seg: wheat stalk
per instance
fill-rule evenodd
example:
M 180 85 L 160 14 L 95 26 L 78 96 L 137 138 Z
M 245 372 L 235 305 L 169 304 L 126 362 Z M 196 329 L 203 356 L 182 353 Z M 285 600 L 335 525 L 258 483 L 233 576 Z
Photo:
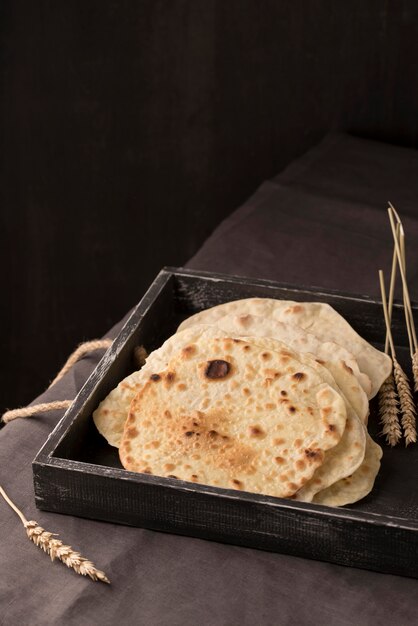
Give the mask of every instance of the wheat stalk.
M 50 556 L 52 561 L 58 559 L 78 574 L 85 576 L 89 576 L 93 581 L 99 581 L 110 584 L 109 580 L 104 573 L 96 568 L 92 562 L 80 555 L 80 553 L 73 550 L 70 546 L 63 544 L 60 540 L 55 538 L 57 535 L 44 530 L 35 520 L 28 521 L 24 515 L 11 500 L 0 485 L 0 493 L 4 499 L 20 518 L 26 530 L 28 538 Z
M 416 410 L 407 375 L 405 373 L 395 357 L 393 358 L 394 368 L 394 377 L 399 397 L 399 401 L 402 414 L 401 421 L 405 437 L 405 446 L 416 442 Z
M 391 203 L 389 203 L 388 213 L 394 241 L 398 264 L 402 280 L 404 305 L 406 311 L 407 323 L 411 332 L 413 344 L 416 350 L 418 346 L 417 338 L 413 319 L 413 315 L 406 276 L 406 268 L 405 245 L 404 239 L 405 237 L 403 226 L 400 217 Z M 395 223 L 395 217 L 399 225 L 399 238 L 397 235 L 397 229 Z
M 399 422 L 399 404 L 396 395 L 395 381 L 392 373 L 379 389 L 379 414 L 381 422 L 383 426 L 382 433 L 386 435 L 387 442 L 393 447 L 400 441 L 401 435 L 401 430 Z M 390 345 L 392 357 L 392 365 L 396 359 L 396 354 L 390 326 L 390 320 L 386 295 L 383 270 L 379 270 L 379 277 L 383 309 L 386 328 L 387 347 L 385 349 L 386 354 Z M 392 267 L 392 276 L 396 268 Z M 392 288 L 395 286 L 393 281 Z
M 405 234 L 401 219 L 394 206 L 389 201 L 389 207 L 388 211 L 392 232 L 394 238 L 395 250 L 399 265 L 403 284 L 403 295 L 405 312 L 412 364 L 412 369 L 414 381 L 414 391 L 418 393 L 418 343 L 415 328 L 412 308 L 410 300 L 406 276 Z M 396 228 L 394 224 L 394 217 L 397 221 Z
M 390 280 L 388 301 L 387 305 L 388 309 L 388 314 L 389 322 L 391 322 L 392 313 L 394 297 L 397 269 L 397 257 L 396 248 L 394 245 L 393 251 L 392 264 Z M 387 329 L 386 332 L 385 347 L 384 352 L 388 355 L 389 341 L 389 333 Z M 396 236 L 398 239 L 400 229 L 400 225 L 398 223 L 396 226 Z
M 402 435 L 398 417 L 398 407 L 399 403 L 397 398 L 393 374 L 391 374 L 382 385 L 380 389 L 378 398 L 379 404 L 379 410 L 380 420 L 383 428 L 381 434 L 386 436 L 387 443 L 392 447 L 398 444 Z

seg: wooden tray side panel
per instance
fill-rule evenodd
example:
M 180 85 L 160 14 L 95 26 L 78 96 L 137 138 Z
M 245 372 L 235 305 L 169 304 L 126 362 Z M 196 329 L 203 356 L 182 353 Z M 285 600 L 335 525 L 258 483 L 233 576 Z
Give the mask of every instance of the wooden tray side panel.
M 355 520 L 337 518 L 320 512 L 289 506 L 267 505 L 231 497 L 161 486 L 145 478 L 141 483 L 115 479 L 108 475 L 93 475 L 69 469 L 37 465 L 34 474 L 37 507 L 45 510 L 190 536 L 334 563 L 418 578 L 418 564 L 415 557 L 418 552 L 418 532 L 407 528 L 389 528 L 380 523 L 366 523 Z
M 263 280 L 253 280 L 237 277 L 227 277 L 209 273 L 207 279 L 203 273 L 181 272 L 175 276 L 175 304 L 182 312 L 184 317 L 213 306 L 231 301 L 250 297 L 273 298 L 284 300 L 307 301 L 318 301 L 330 304 L 333 308 L 350 321 L 351 326 L 368 341 L 380 344 L 385 336 L 385 327 L 382 307 L 381 303 L 366 296 L 355 296 L 338 292 L 315 290 L 311 288 L 296 288 L 292 286 L 280 286 L 271 281 Z M 400 303 L 395 302 L 392 317 L 392 330 L 397 346 L 408 346 L 408 339 L 405 327 L 403 307 Z M 413 308 L 418 314 L 418 307 Z
M 133 361 L 133 353 L 136 346 L 145 345 L 149 351 L 159 345 L 164 338 L 163 329 L 170 329 L 174 332 L 177 322 L 173 308 L 173 296 L 174 280 L 172 274 L 163 271 L 158 276 L 139 304 L 135 308 L 117 337 L 81 390 L 75 400 L 51 435 L 41 455 L 47 454 L 69 458 L 85 441 L 86 424 L 82 428 L 82 423 L 91 418 L 91 414 L 98 405 L 119 382 L 123 378 L 136 368 Z

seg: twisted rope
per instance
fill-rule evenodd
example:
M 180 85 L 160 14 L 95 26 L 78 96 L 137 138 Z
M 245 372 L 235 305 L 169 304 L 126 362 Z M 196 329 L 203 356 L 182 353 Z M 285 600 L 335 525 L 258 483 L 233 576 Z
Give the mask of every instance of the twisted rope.
M 50 384 L 48 388 L 52 387 L 55 383 L 59 381 L 71 368 L 76 362 L 87 354 L 98 349 L 105 349 L 109 348 L 112 344 L 113 340 L 109 339 L 104 339 L 102 340 L 93 340 L 85 342 L 79 345 L 77 349 L 71 354 L 62 368 Z
M 2 421 L 6 424 L 15 419 L 20 418 L 30 417 L 39 413 L 55 410 L 67 409 L 72 404 L 72 400 L 57 401 L 42 403 L 28 407 L 24 407 L 6 411 L 2 417 Z M 94 340 L 82 343 L 78 347 L 70 356 L 59 372 L 50 384 L 48 389 L 57 383 L 71 368 L 75 363 L 89 353 L 99 349 L 108 349 L 114 340 L 108 339 L 102 340 Z
M 42 403 L 28 407 L 24 407 L 12 410 L 9 410 L 4 413 L 2 417 L 2 421 L 6 424 L 15 419 L 19 418 L 30 417 L 36 414 L 53 410 L 67 409 L 71 405 L 72 401 L 68 400 L 64 400 L 62 401 L 55 401 L 47 403 Z

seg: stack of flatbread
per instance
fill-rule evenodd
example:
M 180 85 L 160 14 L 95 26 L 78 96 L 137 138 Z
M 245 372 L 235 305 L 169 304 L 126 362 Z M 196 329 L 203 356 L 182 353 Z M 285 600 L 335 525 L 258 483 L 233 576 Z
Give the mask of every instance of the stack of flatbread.
M 148 357 L 144 366 L 120 382 L 94 412 L 93 419 L 99 431 L 111 445 L 118 447 L 121 461 L 125 469 L 210 485 L 335 506 L 352 503 L 366 496 L 371 490 L 380 466 L 382 450 L 366 432 L 370 401 L 391 372 L 391 359 L 360 337 L 330 305 L 315 302 L 301 303 L 271 299 L 253 298 L 226 303 L 201 312 L 185 320 L 174 335 Z

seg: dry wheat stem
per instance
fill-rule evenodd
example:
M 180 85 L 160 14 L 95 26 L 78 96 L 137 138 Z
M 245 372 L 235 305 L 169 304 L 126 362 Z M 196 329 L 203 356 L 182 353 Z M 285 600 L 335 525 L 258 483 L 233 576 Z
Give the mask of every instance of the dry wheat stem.
M 405 288 L 404 290 L 404 306 L 407 311 L 406 319 L 407 323 L 408 336 L 412 361 L 412 369 L 414 381 L 414 391 L 418 393 L 418 347 L 412 309 L 409 301 L 409 308 L 407 300 L 405 296 Z M 406 265 L 405 242 L 405 237 L 403 225 L 399 215 L 393 205 L 389 201 L 389 206 L 392 213 L 396 218 L 398 223 L 396 227 L 400 229 L 401 238 L 400 236 L 400 246 L 404 272 L 406 280 Z M 407 290 L 407 285 L 405 280 L 406 288 Z
M 404 311 L 407 331 L 410 350 L 410 355 L 412 359 L 415 347 L 413 335 L 413 326 L 412 311 L 409 311 L 407 306 L 405 293 L 405 289 L 403 286 L 403 297 Z M 406 269 L 405 239 L 404 234 L 403 229 L 399 236 L 399 241 L 401 254 L 401 258 L 403 266 L 404 273 L 406 278 L 407 274 Z
M 26 530 L 28 538 L 50 556 L 52 561 L 56 558 L 62 562 L 69 568 L 73 569 L 78 574 L 89 577 L 94 581 L 99 581 L 110 584 L 110 582 L 106 575 L 95 567 L 93 563 L 75 551 L 69 546 L 64 544 L 59 540 L 55 538 L 57 535 L 44 530 L 35 520 L 28 521 L 24 515 L 7 495 L 0 485 L 0 493 L 4 499 L 20 518 Z
M 396 235 L 396 227 L 394 221 L 394 216 L 395 214 L 400 225 L 400 233 L 404 238 L 404 230 L 399 216 L 393 206 L 389 203 L 388 213 L 392 231 L 400 272 L 402 280 L 404 296 L 404 305 L 407 310 L 413 341 L 413 352 L 417 350 L 418 346 L 415 328 L 413 318 L 412 308 L 407 283 L 405 269 L 402 259 L 402 254 L 399 241 Z
M 399 216 L 394 208 L 393 211 L 398 221 L 396 225 L 396 234 L 399 244 L 401 256 L 401 261 L 405 278 L 405 282 L 403 285 L 403 298 L 404 312 L 411 358 L 413 356 L 415 345 L 413 335 L 413 325 L 412 310 L 409 310 L 406 295 L 406 291 L 405 286 L 407 286 L 406 254 L 405 249 L 405 235 L 402 223 Z M 394 251 L 396 255 L 396 246 L 394 246 Z
M 393 447 L 398 444 L 402 436 L 398 415 L 399 411 L 398 406 L 398 400 L 396 395 L 395 382 L 392 373 L 382 385 L 378 395 L 379 407 L 379 415 L 382 426 L 382 430 L 381 434 L 385 436 L 388 444 Z
M 389 320 L 391 321 L 392 312 L 394 295 L 395 285 L 396 280 L 397 258 L 396 249 L 394 245 L 393 250 L 392 265 L 391 272 L 389 293 L 388 308 L 388 312 Z M 388 330 L 386 333 L 385 346 L 385 353 L 388 354 L 389 342 Z M 396 234 L 398 237 L 400 227 L 398 223 L 396 226 Z
M 395 358 L 396 354 L 392 335 L 390 326 L 390 322 L 387 304 L 386 293 L 384 281 L 384 274 L 382 270 L 379 270 L 379 277 L 382 300 L 382 303 L 386 328 L 387 333 L 391 350 L 392 357 Z
M 418 352 L 412 311 L 412 309 L 406 309 L 406 319 L 411 358 L 412 362 L 412 370 L 414 382 L 414 391 L 418 393 Z M 405 242 L 404 234 L 402 229 L 400 244 L 405 275 L 406 277 L 406 265 Z M 405 306 L 405 294 L 404 296 L 404 308 Z
M 392 312 L 395 289 L 397 262 L 396 245 L 393 246 L 392 268 L 390 278 L 389 296 L 388 307 L 389 321 L 392 321 Z M 405 244 L 405 234 L 398 214 L 393 210 L 398 221 L 396 228 L 395 236 L 398 240 L 401 253 L 401 259 L 405 276 L 406 279 L 406 267 Z M 409 312 L 405 297 L 405 288 L 403 288 L 403 298 L 406 327 L 408 335 L 409 347 L 412 357 L 414 350 L 414 346 L 411 327 L 410 313 Z M 385 352 L 387 355 L 389 343 L 388 333 L 386 331 Z
M 394 368 L 394 376 L 399 398 L 399 401 L 402 415 L 401 421 L 404 433 L 406 446 L 416 442 L 416 410 L 408 378 L 396 358 L 393 358 Z

